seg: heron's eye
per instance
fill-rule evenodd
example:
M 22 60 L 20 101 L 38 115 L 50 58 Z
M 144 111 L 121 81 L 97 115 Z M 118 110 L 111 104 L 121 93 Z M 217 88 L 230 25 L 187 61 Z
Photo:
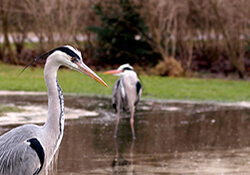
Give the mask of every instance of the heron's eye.
M 72 57 L 71 60 L 71 62 L 76 63 L 77 62 L 77 58 L 76 57 Z

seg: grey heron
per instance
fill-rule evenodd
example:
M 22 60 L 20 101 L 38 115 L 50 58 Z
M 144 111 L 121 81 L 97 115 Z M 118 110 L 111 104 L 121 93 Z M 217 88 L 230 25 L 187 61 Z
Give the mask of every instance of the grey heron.
M 132 133 L 133 139 L 135 139 L 134 122 L 134 115 L 135 107 L 138 103 L 140 99 L 142 91 L 142 87 L 137 75 L 138 74 L 134 71 L 133 67 L 128 64 L 123 64 L 117 69 L 104 72 L 104 74 L 111 74 L 116 75 L 121 77 L 116 81 L 116 82 L 113 87 L 112 98 L 112 103 L 117 113 L 116 122 L 116 124 L 114 136 L 116 139 L 118 127 L 120 115 L 120 110 L 122 109 L 125 111 L 129 109 L 130 111 L 130 122 Z
M 106 83 L 100 78 L 87 66 L 83 63 L 80 51 L 71 46 L 68 45 L 59 47 L 48 52 L 33 60 L 25 69 L 36 60 L 47 55 L 46 63 L 44 69 L 44 79 L 47 87 L 48 95 L 48 113 L 47 120 L 44 125 L 40 126 L 33 124 L 28 124 L 17 127 L 0 136 L 0 175 L 10 175 L 8 174 L 19 175 L 35 175 L 42 171 L 46 172 L 62 140 L 64 128 L 64 100 L 62 90 L 57 81 L 57 72 L 60 66 L 63 65 L 74 70 L 84 73 L 98 82 L 108 87 Z

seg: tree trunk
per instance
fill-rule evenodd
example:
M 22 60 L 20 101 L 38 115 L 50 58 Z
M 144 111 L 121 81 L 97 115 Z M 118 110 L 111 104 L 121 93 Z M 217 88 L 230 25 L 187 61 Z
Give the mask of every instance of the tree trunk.
M 190 42 L 189 40 L 187 48 L 188 49 L 187 64 L 187 70 L 189 70 L 191 66 L 193 53 L 193 43 L 194 43 L 193 39 L 193 35 L 191 30 L 190 28 L 188 32 L 189 34 L 189 38 Z
M 3 11 L 5 10 L 1 9 L 2 20 L 2 24 L 4 39 L 4 47 L 6 47 L 8 51 L 8 55 L 11 63 L 15 64 L 19 63 L 18 62 L 12 50 L 8 35 L 9 24 L 8 23 L 8 15 Z

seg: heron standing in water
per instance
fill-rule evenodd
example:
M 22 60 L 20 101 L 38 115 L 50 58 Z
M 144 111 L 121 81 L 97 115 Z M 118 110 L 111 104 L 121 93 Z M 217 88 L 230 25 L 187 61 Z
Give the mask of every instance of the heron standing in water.
M 47 170 L 62 140 L 64 128 L 64 101 L 62 91 L 57 81 L 57 74 L 58 68 L 62 65 L 72 69 L 77 70 L 89 76 L 98 82 L 108 87 L 106 83 L 100 78 L 89 68 L 83 63 L 81 53 L 76 49 L 69 45 L 60 47 L 42 55 L 31 62 L 26 68 L 38 59 L 45 56 L 48 56 L 46 62 L 44 70 L 44 77 L 48 93 L 48 115 L 46 123 L 42 126 L 40 126 L 33 124 L 29 124 L 17 127 L 0 136 L 0 175 L 36 175 L 43 170 Z
M 116 139 L 118 127 L 120 115 L 120 110 L 123 109 L 124 111 L 129 110 L 130 110 L 130 122 L 132 133 L 133 139 L 136 139 L 134 128 L 134 115 L 135 107 L 138 103 L 140 99 L 142 91 L 142 87 L 137 75 L 138 74 L 134 71 L 133 67 L 128 64 L 123 64 L 116 70 L 112 70 L 104 72 L 104 74 L 111 74 L 115 75 L 120 76 L 120 77 L 116 82 L 113 87 L 112 98 L 112 103 L 117 113 L 116 122 L 116 124 L 114 136 Z

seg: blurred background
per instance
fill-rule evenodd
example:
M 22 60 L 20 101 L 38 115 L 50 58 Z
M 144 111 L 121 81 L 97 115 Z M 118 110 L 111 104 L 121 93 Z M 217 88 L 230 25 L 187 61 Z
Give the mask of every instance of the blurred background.
M 72 44 L 82 51 L 84 61 L 96 70 L 100 70 L 115 67 L 123 63 L 130 63 L 140 72 L 165 76 L 216 76 L 229 77 L 233 75 L 234 78 L 247 79 L 250 74 L 250 4 L 249 0 L 170 0 L 48 0 L 0 0 L 0 62 L 20 65 L 24 65 L 39 55 L 55 47 L 66 44 Z
M 42 68 L 28 69 L 22 75 L 18 76 L 25 65 L 35 58 L 54 48 L 67 44 L 73 45 L 81 51 L 85 63 L 98 73 L 117 67 L 125 63 L 130 63 L 140 75 L 143 88 L 142 99 L 138 105 L 135 115 L 135 128 L 137 140 L 131 141 L 131 129 L 128 115 L 124 113 L 119 127 L 117 140 L 112 137 L 114 132 L 116 115 L 111 105 L 112 88 L 106 88 L 93 81 L 88 77 L 63 69 L 58 72 L 58 79 L 65 93 L 65 106 L 75 120 L 68 118 L 65 123 L 65 132 L 56 166 L 58 170 L 49 174 L 62 174 L 171 174 L 250 174 L 250 92 L 250 0 L 21 0 L 0 0 L 0 135 L 22 123 L 38 123 L 41 116 L 45 117 L 47 113 L 47 104 L 46 87 L 43 80 Z M 100 75 L 106 83 L 112 87 L 118 77 L 107 75 Z M 46 60 L 39 59 L 32 65 L 41 68 Z M 88 113 L 94 112 L 94 117 Z M 26 93 L 22 91 L 34 91 Z

